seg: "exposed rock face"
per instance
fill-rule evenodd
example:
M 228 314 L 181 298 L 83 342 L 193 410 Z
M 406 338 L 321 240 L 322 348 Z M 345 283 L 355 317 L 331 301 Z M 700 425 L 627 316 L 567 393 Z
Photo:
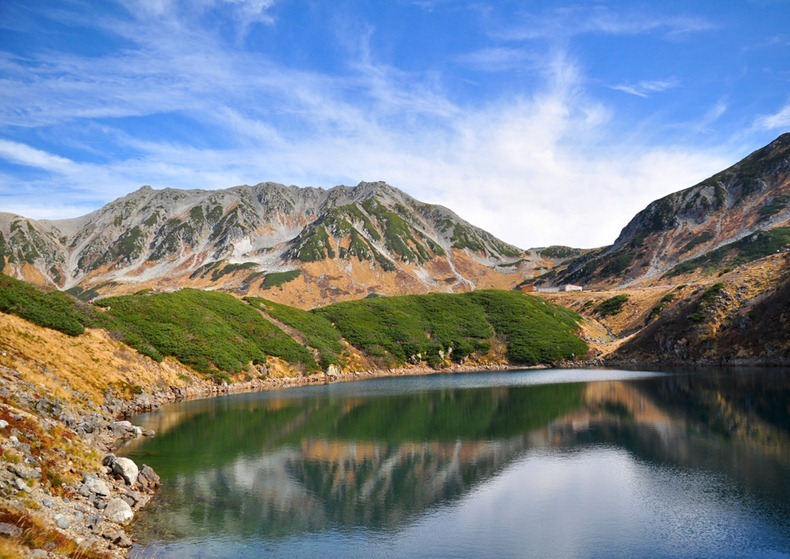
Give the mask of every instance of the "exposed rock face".
M 744 244 L 755 234 L 754 242 L 773 246 L 773 236 L 778 228 L 790 225 L 790 132 L 729 168 L 692 187 L 669 195 L 650 204 L 630 221 L 613 245 L 581 256 L 545 280 L 551 283 L 576 283 L 589 286 L 624 285 L 660 277 L 682 263 L 701 258 L 715 250 L 720 250 L 712 259 L 715 264 L 727 265 L 729 260 L 740 262 L 739 254 L 752 251 Z M 736 257 L 730 258 L 729 252 L 735 253 Z
M 0 271 L 39 284 L 53 285 L 89 299 L 101 294 L 136 291 L 143 287 L 172 286 L 220 287 L 245 293 L 282 286 L 300 276 L 301 284 L 324 284 L 323 302 L 360 296 L 349 285 L 361 290 L 361 296 L 405 283 L 411 291 L 467 290 L 476 285 L 510 287 L 547 261 L 536 251 L 525 252 L 464 221 L 447 208 L 423 203 L 381 181 L 329 189 L 288 187 L 270 182 L 215 191 L 154 190 L 147 186 L 80 218 L 56 221 L 36 221 L 9 214 L 0 214 Z

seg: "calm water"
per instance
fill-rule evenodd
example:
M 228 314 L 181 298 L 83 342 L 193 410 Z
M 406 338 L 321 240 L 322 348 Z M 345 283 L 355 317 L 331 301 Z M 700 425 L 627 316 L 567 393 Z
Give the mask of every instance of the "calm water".
M 592 370 L 556 370 L 407 377 L 309 387 L 176 404 L 135 419 L 139 424 L 156 429 L 158 436 L 125 452 L 139 463 L 151 464 L 163 478 L 163 489 L 133 527 L 139 541 L 133 558 L 382 557 L 585 557 L 790 557 L 790 373 L 778 371 L 663 373 Z

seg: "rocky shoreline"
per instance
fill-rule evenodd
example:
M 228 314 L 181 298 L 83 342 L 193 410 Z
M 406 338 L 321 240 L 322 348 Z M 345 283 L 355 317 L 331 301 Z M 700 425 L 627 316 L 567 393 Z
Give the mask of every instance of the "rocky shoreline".
M 140 428 L 128 420 L 137 414 L 155 410 L 167 403 L 239 393 L 272 390 L 301 386 L 396 376 L 523 369 L 507 365 L 489 364 L 438 369 L 415 366 L 406 368 L 292 377 L 258 379 L 230 384 L 201 381 L 183 388 L 175 387 L 139 393 L 128 399 L 108 389 L 102 406 L 83 402 L 81 406 L 42 395 L 41 388 L 24 381 L 16 370 L 0 367 L 0 450 L 3 466 L 0 470 L 0 557 L 58 558 L 62 557 L 124 558 L 134 543 L 128 528 L 136 513 L 148 503 L 159 486 L 159 478 L 152 468 L 115 455 L 116 451 L 133 438 L 156 436 L 154 432 Z
M 115 455 L 119 448 L 132 439 L 155 436 L 153 431 L 144 430 L 128 420 L 137 414 L 155 410 L 167 403 L 239 393 L 282 389 L 299 386 L 399 376 L 486 371 L 520 370 L 526 368 L 502 364 L 477 364 L 437 369 L 415 366 L 404 368 L 280 378 L 267 378 L 229 384 L 200 381 L 183 388 L 175 387 L 138 393 L 129 399 L 107 390 L 103 405 L 87 405 L 80 408 L 42 396 L 35 386 L 20 379 L 16 372 L 0 366 L 0 448 L 4 466 L 0 471 L 0 557 L 31 557 L 42 558 L 73 557 L 124 558 L 134 543 L 128 528 L 135 514 L 149 502 L 159 486 L 159 478 L 151 467 Z M 553 367 L 641 366 L 637 363 L 612 363 L 593 360 L 552 364 Z M 3 545 L 11 545 L 11 551 L 4 549 Z

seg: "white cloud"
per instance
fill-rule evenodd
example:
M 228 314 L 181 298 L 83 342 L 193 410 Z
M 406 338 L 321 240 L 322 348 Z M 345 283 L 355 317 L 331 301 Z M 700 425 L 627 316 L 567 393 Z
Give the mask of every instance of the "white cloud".
M 756 119 L 755 125 L 758 129 L 767 130 L 772 130 L 781 128 L 790 130 L 790 103 L 788 103 L 777 112 L 769 115 L 763 115 Z
M 75 163 L 68 159 L 42 151 L 20 143 L 0 139 L 0 157 L 14 163 L 43 170 L 59 173 L 67 173 L 73 171 L 76 167 Z
M 10 179 L 0 177 L 3 208 L 23 208 L 32 217 L 52 217 L 53 205 L 73 212 L 91 202 L 104 203 L 148 183 L 157 188 L 221 188 L 270 180 L 299 185 L 325 186 L 383 179 L 421 200 L 442 204 L 507 241 L 523 247 L 558 244 L 590 247 L 611 243 L 630 218 L 653 199 L 697 182 L 733 162 L 718 152 L 657 145 L 633 130 L 629 135 L 618 133 L 615 110 L 586 95 L 582 71 L 560 50 L 542 62 L 534 91 L 469 107 L 451 99 L 435 75 L 406 72 L 377 62 L 371 53 L 369 28 L 350 49 L 356 55 L 343 74 L 333 75 L 296 70 L 233 48 L 206 29 L 156 15 L 170 14 L 181 5 L 174 0 L 151 0 L 139 6 L 138 20 L 99 22 L 103 30 L 124 37 L 131 46 L 110 56 L 85 58 L 54 53 L 29 61 L 2 59 L 6 80 L 0 86 L 0 124 L 21 126 L 64 125 L 63 131 L 99 116 L 104 118 L 101 132 L 116 153 L 126 153 L 105 163 L 82 163 L 11 141 L 0 141 L 0 155 L 11 161 L 49 171 L 50 177 L 28 181 L 26 188 L 44 193 L 38 211 L 28 199 L 16 198 Z M 116 117 L 174 114 L 199 129 L 201 137 L 163 140 L 126 130 Z M 521 55 L 508 49 L 483 51 L 470 55 L 469 62 L 515 64 Z M 644 94 L 673 86 L 668 82 L 639 82 L 635 87 Z M 271 2 L 248 3 L 252 20 L 267 15 Z M 598 23 L 598 27 L 624 33 L 628 26 Z
M 500 72 L 518 70 L 528 68 L 535 68 L 537 60 L 535 56 L 524 49 L 520 48 L 506 47 L 490 47 L 473 52 L 457 57 L 457 61 L 463 65 L 473 69 L 491 72 Z
M 562 41 L 570 37 L 587 34 L 622 35 L 635 35 L 649 33 L 661 34 L 664 38 L 672 39 L 685 35 L 715 29 L 716 25 L 706 19 L 684 16 L 669 16 L 642 11 L 624 12 L 615 12 L 604 6 L 575 5 L 549 9 L 539 13 L 523 12 L 516 22 L 497 23 L 494 35 L 511 40 L 526 40 L 545 39 L 553 42 Z
M 680 83 L 676 78 L 672 78 L 665 80 L 641 81 L 634 83 L 626 83 L 610 86 L 612 89 L 624 92 L 633 95 L 646 98 L 652 93 L 656 93 L 679 87 Z

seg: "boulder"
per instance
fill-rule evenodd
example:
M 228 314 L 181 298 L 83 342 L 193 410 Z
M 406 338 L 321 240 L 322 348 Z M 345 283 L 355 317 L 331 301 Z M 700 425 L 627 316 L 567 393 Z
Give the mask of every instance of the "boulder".
M 143 491 L 152 492 L 156 490 L 160 485 L 161 481 L 159 476 L 150 466 L 143 464 L 140 470 L 137 480 L 138 488 Z
M 121 499 L 117 498 L 110 501 L 104 510 L 104 515 L 107 520 L 120 524 L 124 524 L 133 518 L 134 514 L 129 504 Z
M 107 484 L 95 474 L 88 474 L 84 476 L 83 483 L 79 490 L 80 494 L 86 497 L 90 496 L 92 494 L 102 497 L 106 497 L 110 494 L 110 490 Z
M 136 464 L 130 459 L 123 457 L 119 458 L 116 458 L 112 465 L 112 470 L 114 474 L 123 478 L 126 484 L 133 486 L 136 484 L 139 473 L 139 470 Z

